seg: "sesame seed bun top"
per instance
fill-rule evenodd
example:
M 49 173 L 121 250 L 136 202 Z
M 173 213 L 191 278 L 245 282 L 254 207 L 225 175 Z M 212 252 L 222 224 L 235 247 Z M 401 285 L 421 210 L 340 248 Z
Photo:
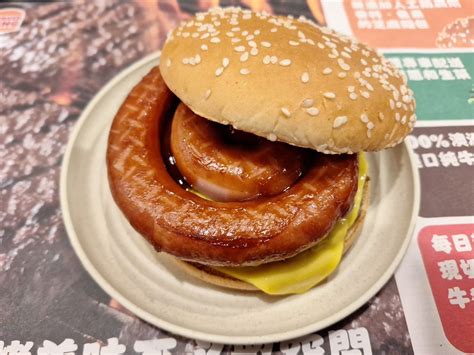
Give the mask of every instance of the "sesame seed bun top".
M 388 61 L 372 49 L 350 38 L 339 35 L 304 18 L 281 17 L 234 8 L 215 8 L 206 13 L 200 13 L 171 32 L 164 46 L 160 63 L 160 69 L 167 86 L 198 115 L 263 137 L 317 150 L 326 153 L 344 153 L 378 150 L 398 144 L 412 129 L 416 120 L 413 93 L 407 86 L 405 77 Z

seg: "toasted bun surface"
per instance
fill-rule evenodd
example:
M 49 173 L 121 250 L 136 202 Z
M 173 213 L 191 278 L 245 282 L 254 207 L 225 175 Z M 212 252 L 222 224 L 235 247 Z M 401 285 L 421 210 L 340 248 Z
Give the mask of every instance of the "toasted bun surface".
M 177 259 L 174 259 L 179 266 L 187 273 L 205 282 L 215 285 L 228 288 L 247 291 L 259 291 L 256 287 L 250 284 L 219 272 L 211 267 L 204 265 L 195 263 L 191 263 Z M 364 186 L 364 190 L 359 214 L 355 222 L 349 229 L 344 241 L 344 246 L 343 253 L 345 254 L 349 249 L 360 234 L 366 214 L 367 209 L 370 201 L 369 179 L 367 179 Z
M 317 150 L 326 153 L 340 153 L 378 150 L 398 144 L 412 129 L 415 121 L 413 92 L 407 87 L 405 77 L 387 60 L 372 49 L 352 39 L 337 34 L 331 30 L 316 25 L 307 19 L 275 16 L 236 8 L 216 8 L 206 13 L 198 14 L 192 19 L 182 24 L 170 34 L 162 52 L 160 69 L 167 86 L 188 106 L 198 115 L 263 137 Z

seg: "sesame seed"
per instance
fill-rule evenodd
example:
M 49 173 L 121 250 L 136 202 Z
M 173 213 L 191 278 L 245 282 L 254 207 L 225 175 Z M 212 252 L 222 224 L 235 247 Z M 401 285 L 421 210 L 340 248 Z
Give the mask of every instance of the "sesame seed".
M 327 67 L 322 71 L 324 75 L 327 75 L 332 73 L 332 69 L 328 67 Z
M 344 72 L 339 72 L 338 75 L 339 79 L 340 77 L 341 79 L 346 77 L 348 75 Z
M 192 38 L 196 38 L 199 37 L 199 33 L 196 32 L 191 35 Z
M 307 39 L 307 43 L 309 43 L 311 45 L 315 45 L 315 42 L 311 39 Z
M 184 32 L 182 35 L 182 37 L 186 38 L 190 36 L 190 33 L 188 32 Z
M 401 120 L 401 122 L 403 125 L 406 124 L 406 115 L 404 115 Z
M 366 86 L 370 91 L 374 91 L 374 90 L 373 86 L 369 83 L 367 81 Z
M 350 93 L 349 97 L 350 97 L 351 100 L 356 100 L 358 96 L 356 93 Z
M 203 34 L 203 36 L 202 34 L 200 38 L 203 39 L 205 39 L 209 37 L 210 35 L 211 34 L 207 32 Z
M 372 134 L 372 132 L 369 128 L 367 131 L 367 137 L 370 138 L 371 138 Z
M 249 53 L 248 52 L 244 52 L 240 57 L 240 61 L 243 62 L 247 61 L 249 57 Z
M 394 100 L 390 99 L 390 106 L 393 111 L 395 108 L 395 104 Z
M 226 35 L 229 37 L 234 37 L 234 33 L 232 32 L 226 32 Z
M 185 57 L 187 58 L 183 58 L 182 61 L 182 63 L 186 65 L 187 64 L 189 64 L 189 58 Z
M 201 47 L 201 48 L 203 51 L 207 51 L 208 50 L 208 46 L 206 44 L 202 44 Z
M 255 36 L 257 36 L 262 32 L 259 30 L 255 30 L 254 33 Z
M 224 69 L 223 67 L 220 67 L 216 69 L 215 74 L 217 77 L 221 75 L 223 73 Z
M 344 51 L 343 52 L 342 50 L 341 55 L 349 59 L 351 59 L 351 55 L 348 53 Z
M 335 99 L 336 97 L 335 93 L 331 92 L 326 92 L 322 95 L 326 98 L 331 99 Z
M 361 64 L 366 65 L 368 64 L 366 60 L 363 58 L 361 58 L 360 62 L 361 60 Z
M 291 115 L 291 114 L 288 108 L 284 107 L 283 108 L 282 106 L 281 111 L 286 117 L 290 117 Z
M 245 47 L 243 46 L 238 46 L 233 49 L 238 52 L 243 52 L 245 51 Z
M 298 46 L 299 44 L 299 42 L 292 40 L 291 41 L 290 39 L 289 44 L 293 46 Z
M 367 128 L 370 130 L 372 130 L 375 126 L 373 122 L 369 121 L 367 124 Z
M 317 45 L 320 49 L 324 49 L 325 47 L 322 43 L 318 42 Z
M 276 142 L 277 136 L 273 133 L 269 133 L 271 134 L 267 135 L 267 139 L 274 142 L 275 140 Z
M 171 65 L 171 59 L 168 58 L 166 64 L 167 67 L 170 67 Z
M 270 56 L 268 55 L 266 55 L 263 59 L 263 63 L 265 64 L 269 64 L 271 60 Z
M 248 44 L 250 47 L 256 48 L 257 46 L 256 42 L 254 41 L 249 41 Z
M 276 64 L 278 60 L 279 59 L 275 56 L 271 56 L 271 62 L 272 64 Z
M 197 64 L 199 64 L 201 61 L 201 57 L 198 53 L 194 58 L 194 62 Z
M 234 27 L 230 30 L 234 32 L 239 32 L 240 31 L 240 27 Z
M 222 64 L 223 62 L 223 67 L 226 68 L 228 67 L 230 61 L 229 60 L 226 56 L 224 59 L 223 57 L 223 61 Z
M 271 43 L 264 41 L 260 43 L 262 44 L 261 45 L 264 47 L 269 48 L 271 47 Z
M 304 72 L 301 76 L 301 80 L 304 84 L 305 83 L 309 82 L 309 74 L 308 72 Z
M 311 116 L 317 116 L 320 112 L 320 110 L 315 107 L 311 107 L 306 110 L 306 112 Z
M 210 97 L 211 93 L 211 89 L 208 89 L 205 93 L 205 99 L 208 99 Z
M 306 38 L 305 34 L 301 31 L 297 31 L 299 32 L 297 33 L 299 38 Z
M 338 61 L 338 63 L 341 68 L 342 69 L 346 71 L 349 71 L 351 67 L 346 63 L 344 61 L 342 58 L 339 58 Z
M 219 43 L 221 42 L 219 38 L 218 37 L 215 37 L 211 38 L 210 42 L 213 43 Z
M 241 39 L 237 38 L 232 38 L 231 42 L 234 43 L 242 42 L 241 41 Z
M 273 33 L 276 32 L 277 32 L 277 28 L 273 27 L 275 28 L 273 28 L 269 31 Z
M 384 119 L 384 114 L 381 112 L 379 112 L 378 116 L 380 121 L 383 121 Z
M 353 86 L 348 86 L 347 88 L 350 93 L 355 91 L 355 87 Z
M 240 74 L 244 75 L 248 75 L 250 72 L 250 70 L 246 68 L 243 68 L 240 70 Z
M 362 96 L 367 99 L 371 96 L 370 95 L 369 92 L 365 91 L 361 91 L 360 95 L 361 93 L 361 97 Z
M 282 66 L 287 66 L 291 65 L 291 60 L 289 59 L 284 59 L 282 60 L 278 63 Z
M 252 49 L 251 47 L 250 53 L 252 56 L 256 56 L 258 53 L 258 49 L 254 47 Z
M 403 107 L 402 106 L 402 103 L 399 101 L 396 102 L 396 107 L 399 108 Z
M 246 36 L 246 40 L 249 41 L 254 39 L 254 35 L 250 34 L 251 35 Z
M 393 96 L 395 100 L 398 100 L 400 95 L 398 91 L 395 89 L 393 92 Z
M 243 36 L 247 36 L 248 35 L 248 31 L 243 31 L 242 34 Z
M 339 116 L 337 117 L 336 117 L 333 123 L 333 128 L 337 128 L 347 123 L 347 116 Z
M 400 114 L 401 113 L 397 112 L 395 114 L 395 121 L 399 122 L 400 120 Z
M 303 107 L 307 108 L 311 107 L 314 103 L 314 100 L 310 98 L 306 98 L 308 99 L 304 99 L 301 105 Z
M 327 55 L 329 56 L 328 57 L 332 59 L 338 58 L 336 57 L 338 56 L 331 53 Z
M 368 123 L 369 121 L 369 120 L 368 116 L 364 113 L 362 115 L 361 113 L 360 120 L 364 123 Z

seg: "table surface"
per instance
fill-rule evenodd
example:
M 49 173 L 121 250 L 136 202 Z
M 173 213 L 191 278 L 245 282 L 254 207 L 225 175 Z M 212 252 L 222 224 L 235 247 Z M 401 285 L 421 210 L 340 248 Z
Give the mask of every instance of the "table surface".
M 350 354 L 390 353 L 394 354 L 474 352 L 474 322 L 474 182 L 473 76 L 474 72 L 473 48 L 474 20 L 467 18 L 474 15 L 470 0 L 402 0 L 318 0 L 296 1 L 274 0 L 220 1 L 221 5 L 233 4 L 280 14 L 302 15 L 357 37 L 379 48 L 405 72 L 415 93 L 419 122 L 408 139 L 415 151 L 421 180 L 422 197 L 419 221 L 409 252 L 397 273 L 371 301 L 349 317 L 327 329 L 293 341 L 250 347 L 204 343 L 165 332 L 139 319 L 102 291 L 84 270 L 69 243 L 62 220 L 58 195 L 61 161 L 69 135 L 82 110 L 103 85 L 130 64 L 161 48 L 167 32 L 182 20 L 219 2 L 215 0 L 157 1 L 109 1 L 101 2 L 0 3 L 0 350 L 11 351 L 23 343 L 25 351 L 62 354 L 75 350 L 77 354 L 122 353 L 160 354 L 165 352 L 206 354 L 225 353 L 312 353 Z M 451 260 L 451 268 L 458 273 L 450 277 L 440 264 Z M 452 33 L 459 28 L 466 33 L 463 37 Z M 438 245 L 435 238 L 445 240 Z

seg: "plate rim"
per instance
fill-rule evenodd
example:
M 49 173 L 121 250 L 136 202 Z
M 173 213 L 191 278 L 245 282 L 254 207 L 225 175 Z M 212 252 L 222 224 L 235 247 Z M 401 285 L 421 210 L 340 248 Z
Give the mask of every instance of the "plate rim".
M 83 266 L 91 277 L 105 292 L 138 317 L 163 330 L 195 340 L 200 340 L 214 343 L 242 345 L 249 344 L 259 344 L 279 342 L 307 335 L 328 327 L 348 316 L 368 302 L 388 281 L 395 272 L 405 255 L 411 240 L 419 213 L 420 203 L 420 185 L 419 172 L 416 167 L 414 153 L 407 141 L 402 142 L 408 154 L 413 182 L 414 193 L 412 205 L 412 210 L 407 234 L 395 257 L 379 279 L 356 300 L 329 317 L 306 326 L 296 329 L 259 336 L 230 336 L 214 334 L 194 330 L 168 322 L 144 310 L 139 306 L 130 301 L 112 286 L 97 270 L 83 249 L 74 228 L 68 204 L 67 183 L 70 160 L 78 136 L 90 113 L 107 92 L 136 69 L 155 60 L 159 59 L 161 51 L 156 51 L 137 61 L 128 66 L 108 81 L 85 107 L 74 126 L 73 130 L 69 137 L 61 165 L 59 193 L 60 201 L 60 206 L 67 235 L 75 253 Z

